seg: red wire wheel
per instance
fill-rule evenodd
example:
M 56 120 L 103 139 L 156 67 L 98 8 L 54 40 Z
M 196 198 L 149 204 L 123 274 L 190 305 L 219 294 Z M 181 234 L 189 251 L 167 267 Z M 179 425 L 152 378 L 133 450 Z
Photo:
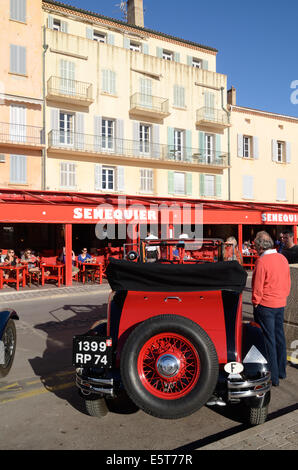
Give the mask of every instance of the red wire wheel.
M 196 383 L 200 374 L 200 360 L 197 352 L 193 345 L 183 336 L 172 332 L 165 332 L 152 337 L 143 345 L 138 358 L 138 373 L 143 386 L 152 394 L 157 397 L 165 399 L 177 399 L 182 397 L 189 393 Z

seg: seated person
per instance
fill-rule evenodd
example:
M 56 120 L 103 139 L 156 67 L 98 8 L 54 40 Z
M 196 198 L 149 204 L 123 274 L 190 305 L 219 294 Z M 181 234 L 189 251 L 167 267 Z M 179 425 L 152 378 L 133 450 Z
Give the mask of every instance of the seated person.
M 21 262 L 27 264 L 28 266 L 28 272 L 32 273 L 36 273 L 39 276 L 41 272 L 40 268 L 35 264 L 39 261 L 38 257 L 34 256 L 31 249 L 26 249 L 22 257 L 21 258 Z
M 76 265 L 75 267 L 76 262 L 75 255 L 74 251 L 72 249 L 72 276 L 75 276 L 79 271 L 79 269 Z M 66 254 L 66 250 L 64 246 L 61 255 L 59 256 L 59 260 L 63 262 L 65 265 Z
M 3 263 L 6 256 L 6 254 L 4 254 L 2 249 L 0 249 L 0 263 Z
M 13 249 L 9 249 L 7 252 L 7 254 L 4 259 L 4 265 L 9 266 L 18 266 L 18 263 L 19 261 Z M 7 279 L 12 276 L 15 277 L 16 277 L 16 272 L 12 273 L 12 275 L 11 275 L 7 272 L 4 271 L 3 276 L 4 279 Z M 22 279 L 22 273 L 19 274 L 19 279 Z
M 248 256 L 250 255 L 249 242 L 244 242 L 242 249 L 242 253 L 244 256 Z
M 229 236 L 231 237 L 228 237 L 225 243 L 224 256 L 224 261 L 230 261 L 235 260 L 242 264 L 242 256 L 238 248 L 237 240 L 233 236 Z
M 81 253 L 78 257 L 78 261 L 81 262 L 91 262 L 92 258 L 92 257 L 88 252 L 87 248 L 83 248 L 81 251 Z

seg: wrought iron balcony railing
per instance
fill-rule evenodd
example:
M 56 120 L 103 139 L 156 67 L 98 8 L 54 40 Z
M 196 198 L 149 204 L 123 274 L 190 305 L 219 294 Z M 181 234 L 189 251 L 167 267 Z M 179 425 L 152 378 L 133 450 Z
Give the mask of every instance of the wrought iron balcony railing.
M 61 149 L 70 151 L 101 154 L 113 156 L 120 156 L 130 158 L 135 158 L 146 159 L 163 162 L 169 162 L 185 164 L 192 164 L 224 168 L 228 166 L 227 153 L 216 151 L 211 152 L 205 149 L 191 148 L 179 148 L 172 146 L 143 141 L 135 141 L 115 138 L 98 135 L 83 134 L 56 130 L 51 130 L 48 136 L 48 148 Z
M 135 113 L 150 114 L 160 115 L 162 117 L 169 116 L 169 100 L 167 99 L 154 96 L 147 94 L 140 93 L 136 93 L 131 96 L 130 101 L 130 111 Z
M 224 128 L 229 126 L 229 124 L 227 114 L 224 110 L 206 107 L 201 107 L 203 108 L 198 109 L 196 115 L 196 123 L 199 124 L 209 124 L 217 127 L 221 127 Z
M 44 136 L 43 129 L 40 127 L 10 123 L 6 123 L 0 122 L 0 143 L 29 145 L 34 146 L 39 146 L 44 144 Z
M 51 76 L 47 82 L 47 98 L 52 97 L 56 99 L 67 99 L 72 101 L 76 101 L 89 103 L 93 102 L 92 84 L 80 81 L 63 78 L 64 77 Z

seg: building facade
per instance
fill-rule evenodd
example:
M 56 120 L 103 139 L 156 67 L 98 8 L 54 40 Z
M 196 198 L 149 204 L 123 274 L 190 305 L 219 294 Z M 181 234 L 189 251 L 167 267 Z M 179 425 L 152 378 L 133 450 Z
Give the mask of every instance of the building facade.
M 0 187 L 10 187 L 40 189 L 42 184 L 42 168 L 44 145 L 43 120 L 42 65 L 42 0 L 31 2 L 24 0 L 8 0 L 5 8 L 1 7 L 0 16 L 1 69 L 0 75 Z
M 226 108 L 227 77 L 216 72 L 216 50 L 149 30 L 142 27 L 114 20 L 49 1 L 43 1 L 43 11 L 45 60 L 46 138 L 46 189 L 53 190 L 91 191 L 99 194 L 106 193 L 137 195 L 227 199 L 227 171 L 228 165 L 227 142 L 228 116 Z

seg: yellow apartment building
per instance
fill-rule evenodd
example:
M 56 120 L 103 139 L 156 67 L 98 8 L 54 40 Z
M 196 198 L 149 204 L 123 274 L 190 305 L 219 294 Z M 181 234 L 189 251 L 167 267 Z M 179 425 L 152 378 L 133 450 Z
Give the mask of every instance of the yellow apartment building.
M 85 192 L 137 195 L 156 195 L 163 197 L 207 198 L 228 199 L 228 143 L 227 76 L 216 72 L 216 49 L 150 30 L 143 26 L 143 0 L 128 1 L 128 22 L 115 20 L 54 1 L 43 1 L 43 12 L 45 63 L 45 78 L 46 189 Z
M 236 101 L 236 91 L 233 87 L 228 93 L 231 126 L 230 131 L 230 159 L 231 165 L 229 171 L 230 175 L 231 199 L 239 201 L 248 201 L 298 204 L 298 189 L 297 185 L 298 163 L 298 118 L 283 115 L 265 111 L 237 106 Z
M 23 0 L 6 0 L 1 2 L 0 21 L 1 66 L 0 71 L 0 187 L 40 189 L 42 184 L 44 140 L 43 135 L 43 104 L 42 81 L 42 0 L 33 1 Z

